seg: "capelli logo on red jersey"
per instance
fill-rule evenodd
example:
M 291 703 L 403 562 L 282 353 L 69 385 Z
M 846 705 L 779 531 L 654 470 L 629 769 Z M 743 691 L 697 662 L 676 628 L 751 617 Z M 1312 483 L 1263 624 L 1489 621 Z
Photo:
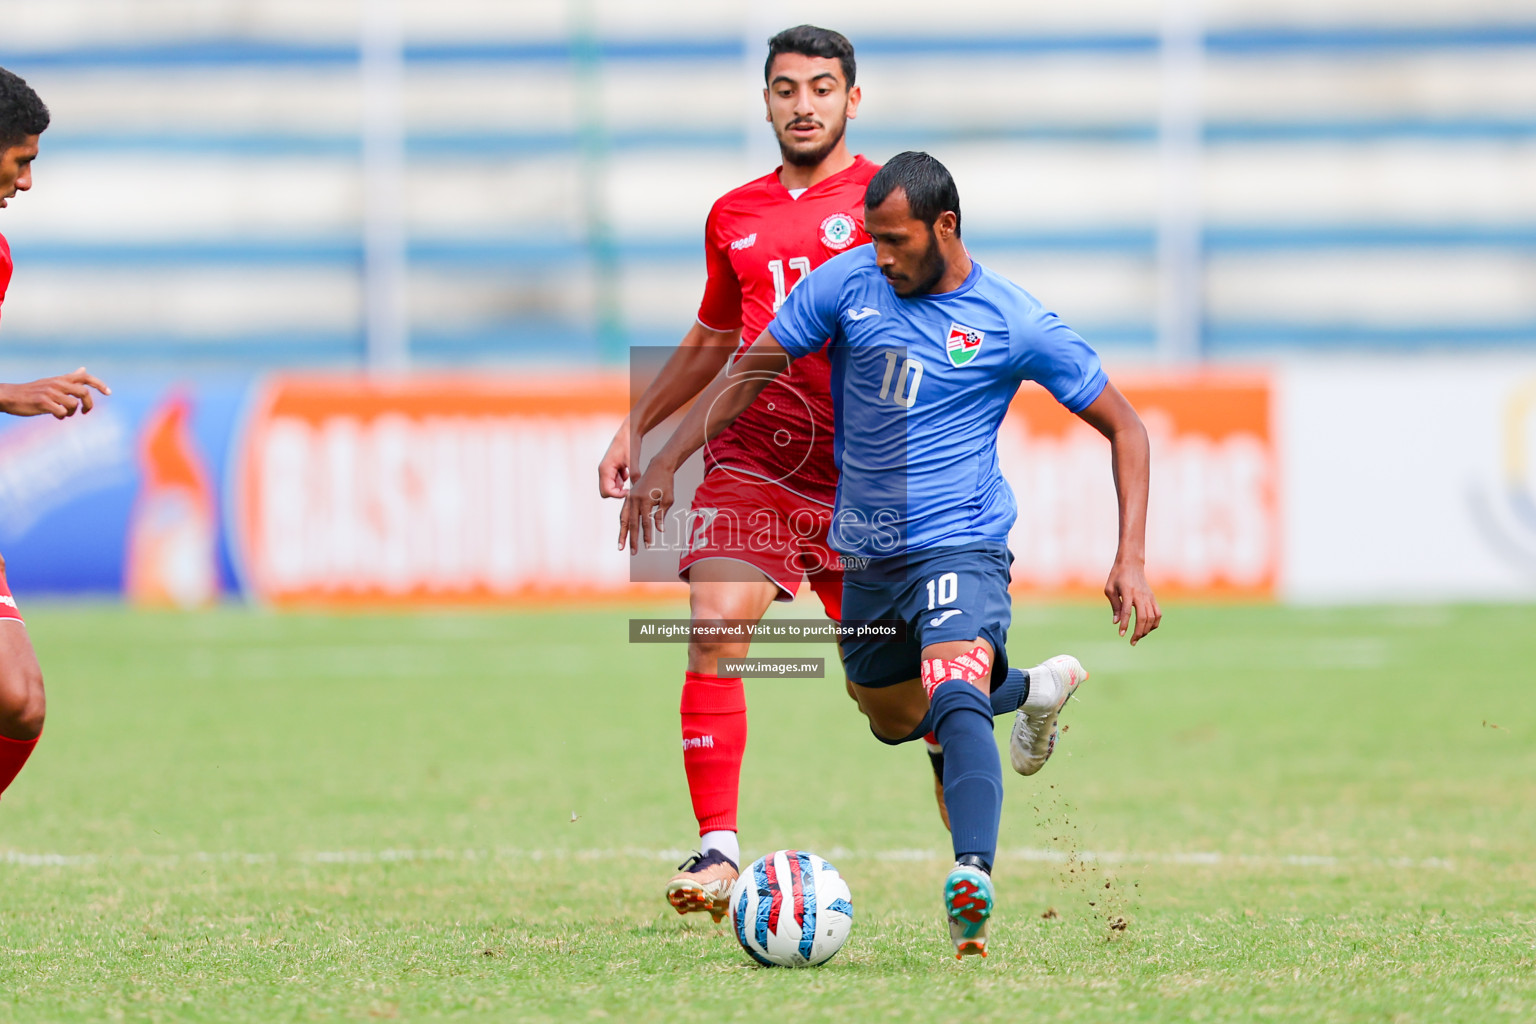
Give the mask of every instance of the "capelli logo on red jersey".
M 755 232 L 747 236 L 734 241 L 730 243 L 730 249 L 734 251 L 744 250 L 753 246 L 757 240 L 757 234 Z

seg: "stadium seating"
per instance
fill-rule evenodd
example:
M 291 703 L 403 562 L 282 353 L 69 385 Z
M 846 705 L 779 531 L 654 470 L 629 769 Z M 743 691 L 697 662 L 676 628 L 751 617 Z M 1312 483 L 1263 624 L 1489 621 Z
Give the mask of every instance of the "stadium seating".
M 0 217 L 17 255 L 17 288 L 6 306 L 3 349 L 13 361 L 67 352 L 98 363 L 242 368 L 362 363 L 360 97 L 354 8 L 289 0 L 115 2 L 53 0 L 9 10 L 0 61 L 36 85 L 56 114 L 37 167 L 37 188 Z M 1520 0 L 1287 5 L 1284 11 L 1232 1 L 1206 5 L 1203 353 L 1219 359 L 1300 348 L 1380 349 L 1536 346 L 1536 50 L 1536 23 Z M 755 99 L 762 31 L 744 29 L 736 6 L 683 0 L 599 8 L 592 78 L 572 56 L 566 3 L 405 2 L 411 348 L 416 364 L 621 362 L 626 343 L 668 343 L 690 323 L 702 276 L 700 226 L 712 198 L 773 164 L 774 151 Z M 1104 3 L 1048 12 L 996 0 L 972 4 L 936 39 L 928 5 L 851 4 L 839 25 L 859 45 L 866 104 L 851 138 L 876 160 L 910 147 L 932 150 L 956 171 L 973 252 L 1034 290 L 1099 345 L 1133 356 L 1153 353 L 1159 191 L 1157 10 L 1142 4 Z M 602 330 L 593 311 L 606 293 L 618 301 L 617 329 Z

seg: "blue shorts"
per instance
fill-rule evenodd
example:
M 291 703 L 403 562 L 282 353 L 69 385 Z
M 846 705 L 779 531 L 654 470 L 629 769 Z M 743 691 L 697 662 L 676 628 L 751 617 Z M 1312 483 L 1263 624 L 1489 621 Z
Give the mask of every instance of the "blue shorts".
M 907 638 L 894 642 L 845 640 L 842 650 L 845 672 L 853 683 L 868 687 L 885 687 L 919 677 L 921 652 L 925 646 L 948 641 L 986 639 L 996 652 L 992 674 L 994 688 L 1007 673 L 1005 642 L 1011 619 L 1011 602 L 1008 590 L 1012 557 L 1004 542 L 979 542 L 959 546 L 927 549 L 874 560 L 858 571 L 845 564 L 842 601 L 844 621 L 901 620 L 907 624 Z

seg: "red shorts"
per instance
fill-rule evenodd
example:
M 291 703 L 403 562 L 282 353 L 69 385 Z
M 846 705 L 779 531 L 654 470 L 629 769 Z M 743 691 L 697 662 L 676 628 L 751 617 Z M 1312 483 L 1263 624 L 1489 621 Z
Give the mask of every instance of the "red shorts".
M 679 575 L 687 580 L 690 566 L 701 560 L 718 558 L 739 561 L 758 569 L 780 589 L 779 601 L 792 600 L 804 579 L 808 581 L 832 620 L 841 621 L 842 572 L 841 559 L 826 543 L 832 516 L 832 508 L 800 496 L 777 484 L 756 481 L 718 467 L 707 475 L 695 493 L 687 521 L 685 549 L 679 563 Z
M 10 619 L 22 622 L 22 618 L 15 600 L 11 593 L 5 576 L 3 559 L 0 559 L 0 620 Z

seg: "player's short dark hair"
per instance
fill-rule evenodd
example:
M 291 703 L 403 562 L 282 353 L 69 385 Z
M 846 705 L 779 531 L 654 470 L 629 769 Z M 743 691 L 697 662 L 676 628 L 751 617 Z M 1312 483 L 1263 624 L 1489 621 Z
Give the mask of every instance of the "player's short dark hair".
M 767 57 L 764 69 L 765 84 L 770 82 L 771 71 L 774 60 L 781 54 L 790 53 L 813 57 L 838 60 L 844 74 L 846 87 L 850 89 L 854 86 L 856 77 L 856 63 L 853 45 L 845 36 L 835 31 L 805 24 L 780 31 L 769 40 Z
M 4 68 L 0 68 L 0 148 L 9 148 L 19 144 L 29 136 L 39 134 L 47 128 L 50 122 L 49 111 L 35 91 L 31 89 L 23 79 Z
M 870 181 L 866 189 L 865 204 L 867 209 L 879 207 L 897 189 L 904 191 L 913 217 L 931 226 L 944 211 L 952 211 L 956 218 L 956 238 L 960 235 L 960 205 L 957 188 L 951 174 L 941 162 L 925 152 L 909 151 L 898 154 L 886 162 Z

